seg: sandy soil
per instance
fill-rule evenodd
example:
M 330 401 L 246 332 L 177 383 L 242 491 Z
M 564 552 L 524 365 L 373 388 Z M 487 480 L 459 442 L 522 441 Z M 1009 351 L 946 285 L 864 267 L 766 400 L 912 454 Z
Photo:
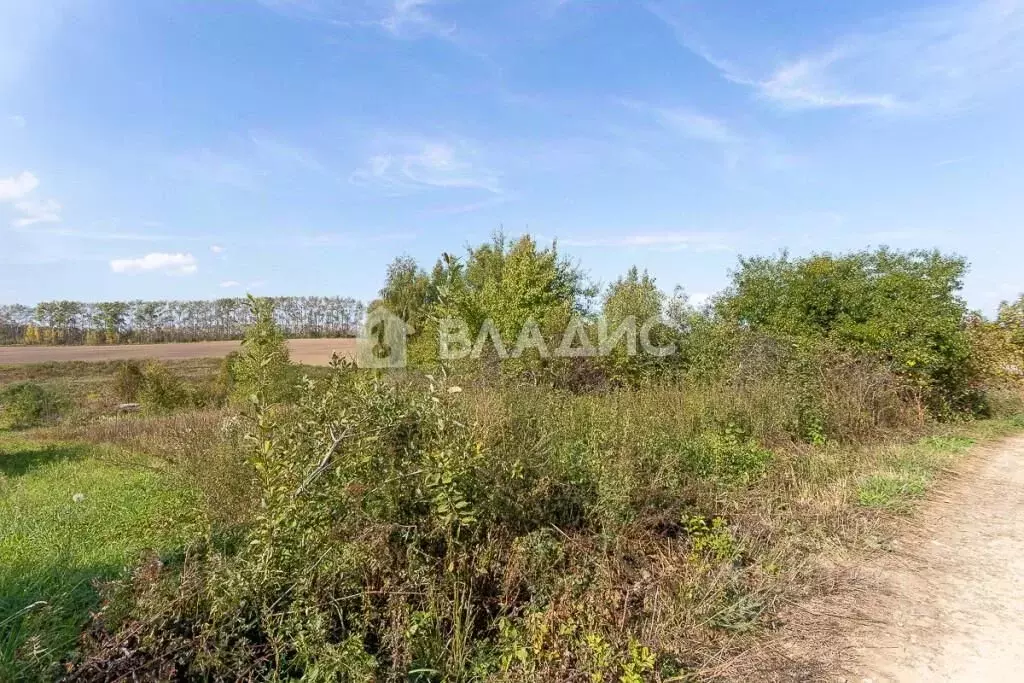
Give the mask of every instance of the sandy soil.
M 1016 438 L 982 455 L 976 466 L 925 511 L 920 531 L 897 541 L 893 552 L 874 568 L 874 578 L 885 599 L 875 601 L 861 616 L 864 626 L 851 633 L 851 664 L 847 667 L 853 681 L 1024 681 L 1024 439 Z
M 96 361 L 134 359 L 158 359 L 162 360 L 222 357 L 239 348 L 239 343 L 234 341 L 218 342 L 175 343 L 161 344 L 93 346 L 0 346 L 0 365 L 39 363 L 53 361 Z M 353 357 L 355 350 L 355 339 L 295 339 L 288 342 L 292 360 L 310 365 L 327 365 L 334 351 L 341 356 Z

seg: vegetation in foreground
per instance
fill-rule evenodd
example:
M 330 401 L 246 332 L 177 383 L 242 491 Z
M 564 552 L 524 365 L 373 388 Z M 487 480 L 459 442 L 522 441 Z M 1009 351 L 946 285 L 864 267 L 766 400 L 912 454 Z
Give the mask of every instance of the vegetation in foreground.
M 159 462 L 114 457 L 102 447 L 61 443 L 44 444 L 17 436 L 0 435 L 0 680 L 55 679 L 61 675 L 61 663 L 72 660 L 91 609 L 98 607 L 95 582 L 118 578 L 126 567 L 137 562 L 144 548 L 164 553 L 179 547 L 183 539 L 181 511 L 188 508 L 188 493 L 157 469 Z
M 241 355 L 218 372 L 222 399 L 198 406 L 191 390 L 157 391 L 175 370 L 118 371 L 109 384 L 170 397 L 116 419 L 68 415 L 33 437 L 108 443 L 126 457 L 159 456 L 162 476 L 191 496 L 189 532 L 158 561 L 150 557 L 102 588 L 104 601 L 73 654 L 33 662 L 19 646 L 9 656 L 22 667 L 67 665 L 71 680 L 149 679 L 356 680 L 681 680 L 749 675 L 724 665 L 772 628 L 781 604 L 819 590 L 827 571 L 815 559 L 837 546 L 877 545 L 893 518 L 912 508 L 938 475 L 975 441 L 1021 428 L 1020 338 L 1009 317 L 991 323 L 969 313 L 957 296 L 964 263 L 937 254 L 876 252 L 837 257 L 741 261 L 733 287 L 703 311 L 659 292 L 650 278 L 633 270 L 606 290 L 600 305 L 609 318 L 655 313 L 661 324 L 651 332 L 681 348 L 673 358 L 650 359 L 616 352 L 601 358 L 569 359 L 530 355 L 439 363 L 429 337 L 444 316 L 460 315 L 475 338 L 488 317 L 504 336 L 532 318 L 547 339 L 560 335 L 569 316 L 587 313 L 596 291 L 552 249 L 498 239 L 457 259 L 446 255 L 430 275 L 406 259 L 392 266 L 381 302 L 423 331 L 412 340 L 413 371 L 388 376 L 340 364 L 316 377 L 297 378 L 267 302 L 253 302 L 255 320 Z

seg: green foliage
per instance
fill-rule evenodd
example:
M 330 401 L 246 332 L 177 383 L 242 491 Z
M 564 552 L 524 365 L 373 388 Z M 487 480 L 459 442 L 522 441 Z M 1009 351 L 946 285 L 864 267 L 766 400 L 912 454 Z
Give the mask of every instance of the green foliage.
M 971 350 L 965 326 L 967 310 L 958 295 L 966 268 L 965 260 L 932 252 L 895 252 L 884 248 L 871 252 L 858 252 L 842 256 L 818 255 L 801 259 L 782 257 L 742 259 L 729 291 L 717 301 L 717 312 L 725 319 L 746 328 L 808 340 L 826 339 L 843 349 L 875 355 L 915 383 L 925 393 L 933 409 L 940 413 L 971 407 L 969 361 Z
M 181 409 L 214 407 L 223 405 L 227 398 L 229 385 L 225 383 L 227 379 L 224 373 L 208 380 L 187 381 L 173 371 L 167 364 L 151 360 L 138 370 L 138 377 L 135 369 L 124 370 L 131 365 L 122 366 L 115 377 L 115 391 L 124 396 L 134 388 L 137 399 L 145 411 L 152 413 L 170 413 Z
M 625 275 L 610 285 L 604 297 L 602 315 L 611 336 L 624 324 L 631 325 L 637 335 L 631 350 L 625 337 L 611 347 L 601 359 L 601 364 L 612 382 L 619 385 L 636 386 L 658 380 L 666 380 L 670 372 L 678 367 L 679 356 L 664 358 L 648 354 L 642 344 L 648 343 L 655 347 L 675 346 L 679 340 L 678 329 L 671 328 L 662 317 L 666 296 L 657 287 L 654 279 L 645 271 L 641 274 L 634 265 Z M 679 301 L 672 301 L 674 312 L 678 312 Z
M 0 424 L 4 424 L 8 427 L 17 429 L 33 427 L 58 418 L 62 412 L 68 408 L 68 399 L 52 387 L 34 382 L 20 382 L 0 388 Z
M 683 518 L 683 524 L 690 542 L 691 549 L 695 556 L 702 558 L 709 558 L 715 562 L 732 562 L 739 558 L 741 553 L 736 541 L 731 532 L 725 519 L 718 517 L 712 518 L 709 523 L 707 518 L 700 515 L 692 515 Z
M 289 361 L 289 353 L 285 337 L 274 321 L 274 302 L 269 299 L 259 299 L 250 295 L 248 302 L 254 322 L 246 331 L 242 344 L 242 351 L 225 366 L 224 376 L 232 386 L 232 398 L 239 405 L 253 404 L 257 399 L 270 403 L 286 402 L 294 393 L 295 374 Z
M 858 502 L 862 507 L 901 510 L 906 509 L 910 502 L 923 496 L 929 480 L 927 476 L 919 472 L 911 470 L 898 470 L 893 472 L 876 474 L 865 479 L 861 484 L 857 492 Z
M 396 315 L 417 330 L 422 328 L 429 310 L 436 300 L 436 291 L 431 277 L 417 265 L 415 260 L 406 255 L 395 259 L 387 268 L 385 285 L 380 291 L 380 298 L 375 305 L 383 305 L 392 315 Z
M 997 319 L 997 324 L 1002 328 L 1008 332 L 1011 343 L 1022 353 L 1024 353 L 1024 293 L 1015 302 L 1003 302 L 1000 306 Z
M 114 376 L 113 387 L 115 397 L 120 401 L 125 403 L 136 402 L 145 382 L 145 376 L 142 364 L 133 360 L 126 360 L 119 365 Z
M 654 279 L 645 271 L 641 274 L 634 265 L 625 276 L 618 279 L 610 286 L 604 298 L 602 313 L 609 322 L 610 326 L 614 326 L 629 317 L 633 317 L 641 324 L 652 319 L 660 319 L 665 296 L 657 287 Z
M 696 471 L 701 477 L 717 480 L 730 485 L 742 485 L 757 479 L 765 470 L 773 454 L 745 435 L 742 430 L 730 424 L 722 434 L 710 431 L 701 435 L 686 447 L 685 453 L 691 460 Z
M 109 462 L 102 457 L 102 449 L 79 445 L 46 445 L 0 437 L 0 681 L 58 681 L 66 673 L 63 664 L 73 657 L 80 631 L 100 602 L 94 583 L 119 576 L 126 563 L 136 563 L 144 549 L 170 550 L 180 543 L 183 536 L 182 510 L 189 510 L 189 496 L 166 480 L 146 461 Z
M 192 406 L 192 397 L 184 381 L 170 370 L 166 364 L 150 361 L 141 369 L 141 384 L 138 389 L 138 400 L 146 410 L 154 412 L 168 412 L 178 409 Z
M 527 234 L 512 243 L 499 233 L 490 243 L 469 249 L 464 262 L 446 253 L 435 267 L 432 277 L 436 301 L 425 324 L 430 334 L 425 334 L 424 343 L 437 345 L 437 323 L 446 319 L 462 321 L 472 344 L 487 335 L 483 348 L 493 353 L 497 343 L 510 352 L 523 334 L 538 334 L 549 350 L 557 345 L 573 314 L 582 312 L 595 290 L 585 282 L 581 271 L 558 254 L 556 245 L 543 249 Z M 551 365 L 534 350 L 528 350 L 522 357 L 510 359 L 503 367 L 513 374 L 536 373 Z M 486 320 L 491 322 L 493 329 L 484 328 Z

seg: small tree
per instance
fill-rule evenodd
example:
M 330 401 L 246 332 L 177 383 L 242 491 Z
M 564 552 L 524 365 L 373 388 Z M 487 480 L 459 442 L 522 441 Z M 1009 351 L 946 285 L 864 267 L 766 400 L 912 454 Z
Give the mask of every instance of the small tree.
M 641 272 L 633 265 L 626 274 L 610 285 L 604 297 L 602 313 L 608 330 L 615 331 L 625 324 L 629 325 L 653 345 L 660 347 L 674 341 L 672 332 L 662 319 L 665 294 L 659 290 L 654 279 L 645 271 Z M 615 382 L 631 385 L 636 385 L 653 379 L 667 370 L 672 360 L 648 355 L 643 348 L 637 348 L 632 355 L 622 340 L 613 346 L 601 361 Z
M 380 300 L 375 304 L 385 306 L 389 312 L 400 317 L 416 329 L 420 328 L 428 309 L 436 300 L 435 292 L 431 278 L 424 270 L 420 268 L 414 259 L 408 256 L 402 256 L 397 258 L 388 266 L 385 285 L 380 291 Z
M 250 296 L 246 300 L 254 321 L 246 330 L 241 350 L 231 369 L 234 377 L 233 397 L 235 401 L 261 405 L 285 402 L 293 393 L 293 378 L 287 345 L 284 335 L 274 321 L 274 304 L 272 300 Z

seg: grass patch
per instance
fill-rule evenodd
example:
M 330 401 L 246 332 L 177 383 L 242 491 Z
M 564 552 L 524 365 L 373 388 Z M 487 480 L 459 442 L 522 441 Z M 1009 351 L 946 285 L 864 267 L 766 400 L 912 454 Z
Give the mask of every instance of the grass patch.
M 921 498 L 925 493 L 931 478 L 923 472 L 919 471 L 896 471 L 876 474 L 864 479 L 857 491 L 858 503 L 863 507 L 880 509 L 901 510 L 906 509 L 911 501 Z
M 93 583 L 117 576 L 145 550 L 167 551 L 181 544 L 183 537 L 182 513 L 190 509 L 188 494 L 171 484 L 162 473 L 138 461 L 131 466 L 108 459 L 101 447 L 70 444 L 44 444 L 0 433 L 0 680 L 47 680 L 58 676 L 61 662 L 72 656 L 80 630 L 99 600 Z

